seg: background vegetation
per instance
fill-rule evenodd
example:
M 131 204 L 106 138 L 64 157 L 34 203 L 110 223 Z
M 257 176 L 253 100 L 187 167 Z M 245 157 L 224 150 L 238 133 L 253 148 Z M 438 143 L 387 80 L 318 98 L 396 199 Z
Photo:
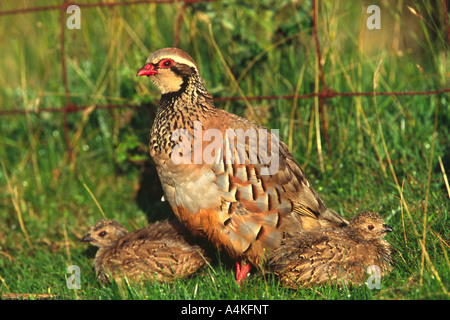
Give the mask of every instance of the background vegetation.
M 20 298 L 98 299 L 449 299 L 450 281 L 449 242 L 449 190 L 445 183 L 443 169 L 450 171 L 450 104 L 448 94 L 363 97 L 337 97 L 325 100 L 322 124 L 319 114 L 319 98 L 216 102 L 217 106 L 280 130 L 281 138 L 287 143 L 328 206 L 348 217 L 364 210 L 377 210 L 396 231 L 387 237 L 395 248 L 396 267 L 391 275 L 383 280 L 381 290 L 370 290 L 364 285 L 356 288 L 318 287 L 298 291 L 281 288 L 273 277 L 256 275 L 239 290 L 234 281 L 233 265 L 220 255 L 211 266 L 189 279 L 170 284 L 145 284 L 140 287 L 99 286 L 91 262 L 96 251 L 79 241 L 92 224 L 104 217 L 94 198 L 107 217 L 118 220 L 131 230 L 172 214 L 167 204 L 161 201 L 162 191 L 147 151 L 148 133 L 158 105 L 159 91 L 146 79 L 134 77 L 151 51 L 173 45 L 180 4 L 150 4 L 82 9 L 81 30 L 66 30 L 66 61 L 71 103 L 81 106 L 120 104 L 135 105 L 140 107 L 100 110 L 88 108 L 81 112 L 68 114 L 68 125 L 73 151 L 70 156 L 64 136 L 62 113 L 31 113 L 42 108 L 61 108 L 66 104 L 61 71 L 59 10 L 0 16 L 0 43 L 3 50 L 0 60 L 0 110 L 29 110 L 23 115 L 1 115 L 0 121 L 0 290 L 3 298 L 12 297 L 11 293 L 29 294 Z M 188 5 L 182 20 L 179 47 L 190 53 L 198 64 L 207 86 L 214 97 L 305 94 L 320 91 L 319 69 L 312 32 L 312 1 L 263 0 L 257 1 L 231 0 Z M 327 86 L 339 92 L 376 91 L 421 91 L 447 88 L 450 74 L 449 51 L 441 1 L 319 1 L 318 31 Z M 66 287 L 66 267 L 77 264 L 81 269 L 81 290 L 71 290 Z M 381 6 L 381 30 L 369 30 L 366 26 L 368 4 Z M 52 0 L 29 1 L 1 1 L 0 10 L 55 4 Z M 328 129 L 329 139 L 324 134 L 324 123 Z

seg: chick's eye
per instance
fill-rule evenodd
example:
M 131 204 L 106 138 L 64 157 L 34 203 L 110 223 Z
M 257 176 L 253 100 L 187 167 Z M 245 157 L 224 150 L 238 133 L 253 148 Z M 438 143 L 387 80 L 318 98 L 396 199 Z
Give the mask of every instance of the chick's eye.
M 162 60 L 159 64 L 160 67 L 163 68 L 167 68 L 171 67 L 174 63 L 174 61 L 170 59 L 164 59 L 166 60 Z
M 369 230 L 373 230 L 374 228 L 374 226 L 373 225 L 369 225 L 368 228 Z
M 100 237 L 104 237 L 107 233 L 106 231 L 102 231 L 98 234 Z

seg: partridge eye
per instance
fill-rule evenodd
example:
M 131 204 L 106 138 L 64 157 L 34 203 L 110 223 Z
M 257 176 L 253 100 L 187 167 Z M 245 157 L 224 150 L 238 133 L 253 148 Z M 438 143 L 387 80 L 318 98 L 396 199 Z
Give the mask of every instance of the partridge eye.
M 100 237 L 104 237 L 107 233 L 106 231 L 102 231 L 98 234 Z
M 174 63 L 174 61 L 170 59 L 164 59 L 166 60 L 162 60 L 159 65 L 162 68 L 167 68 L 171 67 Z
M 373 230 L 374 228 L 374 226 L 373 225 L 369 225 L 368 228 L 369 230 Z

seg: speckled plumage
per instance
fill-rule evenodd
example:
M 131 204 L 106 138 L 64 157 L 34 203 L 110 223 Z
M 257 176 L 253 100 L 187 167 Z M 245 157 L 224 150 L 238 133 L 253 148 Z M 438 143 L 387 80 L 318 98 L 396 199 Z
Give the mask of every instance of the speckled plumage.
M 99 281 L 103 283 L 110 283 L 112 276 L 116 282 L 121 283 L 125 276 L 129 282 L 150 281 L 169 281 L 188 276 L 206 265 L 207 257 L 205 252 L 201 247 L 194 243 L 184 227 L 178 221 L 161 221 L 153 223 L 142 229 L 129 233 L 125 228 L 115 221 L 111 220 L 101 220 L 94 225 L 82 240 L 99 247 L 95 257 L 94 264 L 96 275 Z
M 150 153 L 156 165 L 165 195 L 175 214 L 193 234 L 205 236 L 214 244 L 224 249 L 237 261 L 246 261 L 256 266 L 261 266 L 270 250 L 276 248 L 280 245 L 283 232 L 311 228 L 319 226 L 336 226 L 348 223 L 345 219 L 331 210 L 327 209 L 284 143 L 273 138 L 269 131 L 258 131 L 266 129 L 248 120 L 214 107 L 212 96 L 208 93 L 200 76 L 198 68 L 193 59 L 182 50 L 174 48 L 165 48 L 152 53 L 138 75 L 147 75 L 162 92 L 159 109 L 150 133 Z M 178 129 L 186 129 L 192 138 L 199 130 L 203 135 L 212 129 L 222 133 L 221 152 L 215 155 L 216 163 L 208 163 L 202 159 L 196 164 L 195 149 L 200 141 L 192 139 L 189 147 L 190 151 L 191 163 L 174 163 L 172 157 L 176 144 L 172 139 L 172 133 Z M 270 144 L 271 140 L 277 142 L 279 166 L 277 171 L 272 174 L 261 173 L 270 165 L 258 154 L 255 161 L 251 161 L 256 146 L 259 141 L 268 141 L 266 152 L 275 150 Z M 233 143 L 227 133 L 229 129 L 243 132 L 254 130 L 258 136 L 244 142 L 244 153 L 238 154 L 237 144 L 231 148 L 231 155 L 223 151 Z M 208 143 L 204 143 L 199 147 L 203 155 L 207 150 Z M 201 122 L 201 128 L 197 130 L 193 121 Z M 242 161 L 229 161 L 234 156 Z
M 334 282 L 340 285 L 344 283 L 349 284 L 362 283 L 368 279 L 367 268 L 372 265 L 379 266 L 382 277 L 390 272 L 392 265 L 392 248 L 388 242 L 383 239 L 384 235 L 392 230 L 379 215 L 373 212 L 363 212 L 351 219 L 349 225 L 344 228 L 319 228 L 286 234 L 281 246 L 274 251 L 270 260 L 271 270 L 278 274 L 283 285 L 295 288 L 317 284 L 322 284 L 330 282 Z

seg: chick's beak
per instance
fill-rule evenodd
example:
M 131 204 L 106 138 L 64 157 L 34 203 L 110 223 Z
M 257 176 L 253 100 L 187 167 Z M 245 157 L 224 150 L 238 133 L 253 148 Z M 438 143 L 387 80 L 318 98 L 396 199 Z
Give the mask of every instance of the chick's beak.
M 90 233 L 89 233 L 81 239 L 81 242 L 92 242 L 94 240 L 90 235 Z
M 138 71 L 137 76 L 150 76 L 156 74 L 158 74 L 158 71 L 156 71 L 154 66 L 151 64 L 146 64 Z
M 386 224 L 383 225 L 384 230 L 383 231 L 387 233 L 388 232 L 392 232 L 393 230 L 391 227 Z

